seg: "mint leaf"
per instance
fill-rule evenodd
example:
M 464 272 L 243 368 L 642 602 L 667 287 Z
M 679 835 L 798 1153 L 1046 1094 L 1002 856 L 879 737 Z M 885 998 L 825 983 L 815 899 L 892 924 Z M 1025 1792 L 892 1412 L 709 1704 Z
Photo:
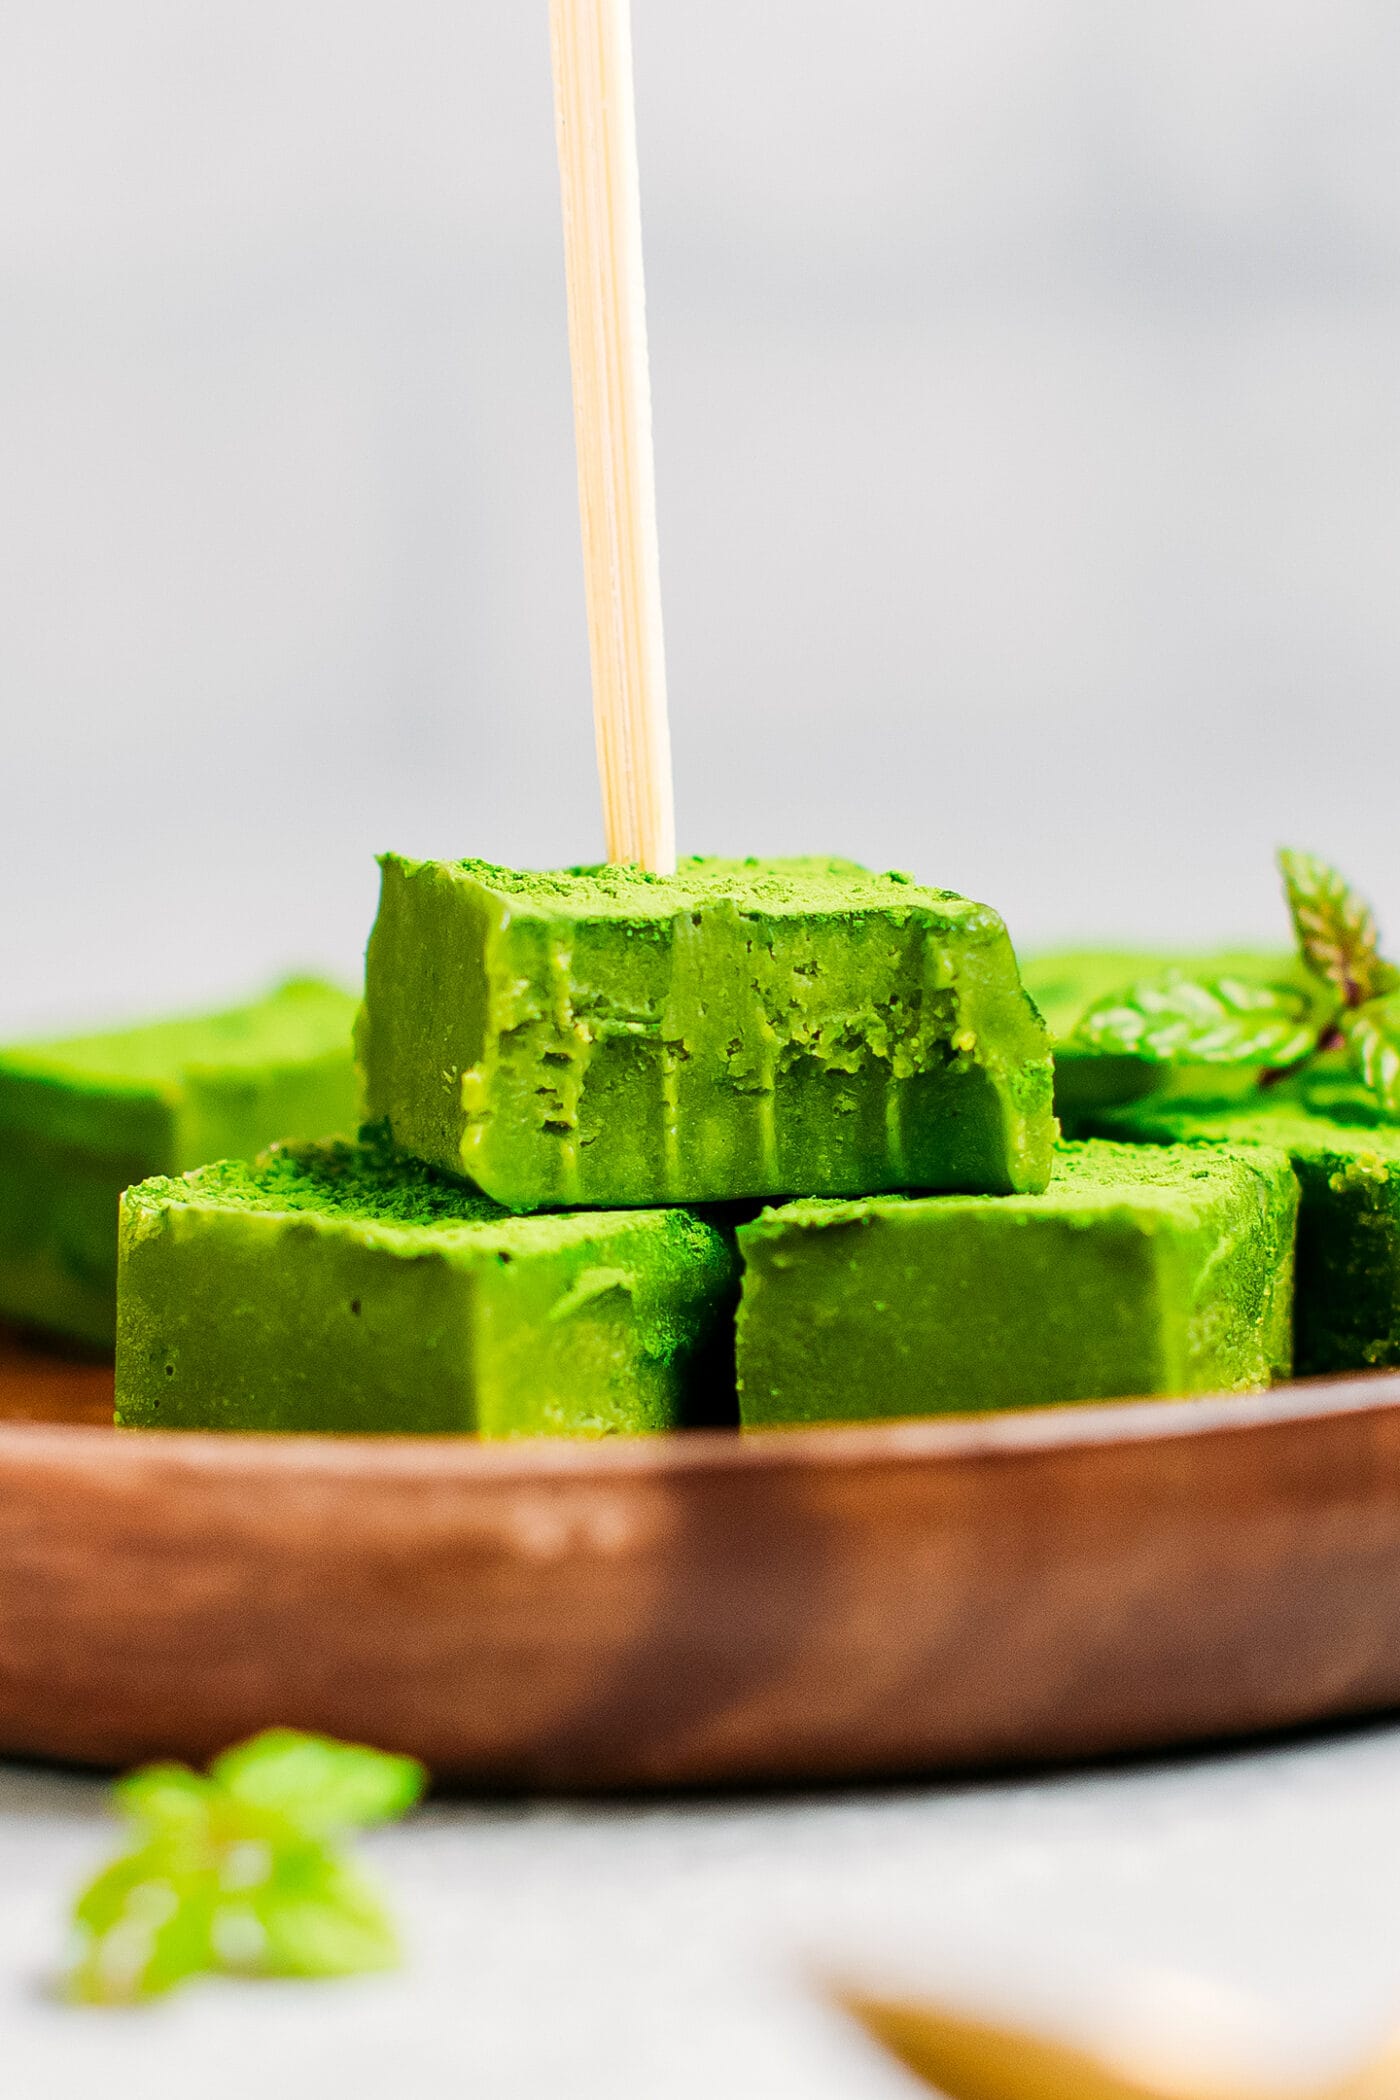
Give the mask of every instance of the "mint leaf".
M 1395 974 L 1379 955 L 1375 922 L 1371 909 L 1334 868 L 1313 856 L 1283 848 L 1278 857 L 1301 956 L 1311 971 L 1334 988 L 1345 1007 L 1358 1007 L 1392 987 Z
M 118 1860 L 96 1877 L 86 1890 L 75 1908 L 75 1921 L 97 1933 L 104 1933 L 120 1923 L 127 1914 L 135 1892 L 154 1883 L 169 1885 L 170 1876 L 165 1864 L 145 1849 Z
M 308 1853 L 279 1861 L 273 1875 L 253 1899 L 252 1910 L 264 1937 L 260 1966 L 269 1974 L 308 1977 L 345 1975 L 392 1968 L 399 1959 L 398 1937 L 379 1895 L 355 1869 L 327 1852 Z
M 211 1767 L 211 1780 L 239 1803 L 281 1815 L 309 1836 L 329 1835 L 398 1818 L 419 1800 L 427 1780 L 424 1768 L 414 1760 L 289 1730 L 270 1730 L 223 1754 Z
M 1371 1001 L 1343 1016 L 1340 1026 L 1354 1068 L 1387 1114 L 1400 1115 L 1400 992 Z
M 1156 982 L 1140 983 L 1098 1001 L 1082 1016 L 1071 1041 L 1101 1054 L 1130 1055 L 1153 1061 L 1286 1066 L 1304 1058 L 1314 1049 L 1318 1035 L 1308 999 L 1300 992 L 1285 986 L 1260 986 L 1229 978 L 1199 982 L 1174 974 Z
M 209 1779 L 176 1762 L 148 1765 L 118 1781 L 114 1789 L 115 1802 L 121 1811 L 153 1833 L 176 1833 L 202 1828 L 208 1821 L 213 1791 Z
M 392 1922 L 373 1889 L 329 1842 L 347 1828 L 397 1817 L 420 1796 L 427 1775 L 415 1761 L 287 1730 L 273 1730 L 223 1755 L 205 1777 L 175 1763 L 150 1766 L 118 1782 L 115 1802 L 134 1824 L 141 1841 L 96 1877 L 74 1906 L 82 1952 L 70 1980 L 73 1997 L 89 2003 L 126 2003 L 161 1993 L 195 1972 L 217 1970 L 305 1977 L 340 1975 L 392 1966 L 399 1954 Z
M 212 1967 L 217 1880 L 210 1872 L 177 1879 L 153 1870 L 151 1862 L 139 1856 L 118 1863 L 95 1883 L 77 1909 L 78 1924 L 85 1929 L 85 1950 L 70 1980 L 71 1995 L 83 2003 L 120 2005 L 165 1993 L 187 1977 Z

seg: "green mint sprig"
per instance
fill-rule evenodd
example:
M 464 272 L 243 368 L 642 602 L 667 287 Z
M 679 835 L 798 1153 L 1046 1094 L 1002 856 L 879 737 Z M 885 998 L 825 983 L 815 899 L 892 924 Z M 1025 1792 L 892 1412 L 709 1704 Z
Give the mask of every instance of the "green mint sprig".
M 136 1843 L 91 1883 L 74 1907 L 80 1954 L 70 1977 L 71 1996 L 90 2004 L 129 2004 L 160 1995 L 195 1974 L 206 1972 L 305 1978 L 338 1976 L 393 1967 L 400 1957 L 396 1932 L 376 1890 L 337 1849 L 349 1832 L 401 1817 L 421 1796 L 427 1775 L 416 1761 L 285 1729 L 273 1729 L 219 1756 L 204 1775 L 175 1762 L 148 1766 L 117 1782 L 115 1804 L 132 1825 Z
M 1283 848 L 1278 857 L 1300 957 L 1312 974 L 1334 990 L 1343 1010 L 1355 1009 L 1375 998 L 1395 976 L 1379 956 L 1375 920 L 1370 908 L 1335 869 L 1315 857 Z
M 1235 978 L 1193 979 L 1178 970 L 1100 999 L 1082 1017 L 1073 1036 L 1076 1045 L 1099 1053 L 1130 1055 L 1161 1062 L 1245 1065 L 1259 1068 L 1263 1086 L 1301 1070 L 1326 1051 L 1344 1050 L 1353 1069 L 1388 1115 L 1400 1116 L 1400 971 L 1381 956 L 1373 911 L 1334 868 L 1312 856 L 1285 848 L 1278 857 L 1299 954 L 1311 991 L 1297 985 L 1248 985 Z
M 1352 1064 L 1387 1114 L 1400 1117 L 1400 993 L 1371 999 L 1344 1015 L 1339 1024 Z
M 1306 996 L 1285 987 L 1249 985 L 1231 977 L 1199 982 L 1174 973 L 1157 983 L 1143 983 L 1099 1001 L 1080 1021 L 1075 1040 L 1096 1051 L 1133 1054 L 1157 1061 L 1287 1064 L 1307 1055 L 1313 1047 L 1315 1033 Z

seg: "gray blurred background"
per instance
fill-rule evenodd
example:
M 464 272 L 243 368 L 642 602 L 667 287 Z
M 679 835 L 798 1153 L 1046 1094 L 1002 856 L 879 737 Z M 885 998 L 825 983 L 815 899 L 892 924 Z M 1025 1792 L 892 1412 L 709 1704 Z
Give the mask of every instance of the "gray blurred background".
M 1341 859 L 1400 940 L 1400 9 L 1340 0 L 635 0 L 671 698 L 683 851 L 844 851 L 993 901 L 1023 946 L 1082 935 L 1176 940 L 1282 933 L 1269 853 L 1281 838 Z M 550 864 L 599 855 L 544 0 L 7 0 L 0 88 L 0 1027 L 12 1030 L 222 996 L 288 964 L 357 972 L 382 847 Z

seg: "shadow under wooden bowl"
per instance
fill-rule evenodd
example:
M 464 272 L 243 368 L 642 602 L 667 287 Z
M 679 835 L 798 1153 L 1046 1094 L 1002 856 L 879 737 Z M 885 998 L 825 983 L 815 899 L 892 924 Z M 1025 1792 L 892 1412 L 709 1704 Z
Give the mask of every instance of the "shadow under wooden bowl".
M 297 1725 L 417 1753 L 442 1775 L 503 1786 L 605 1787 L 844 1779 L 1095 1756 L 1265 1731 L 1400 1706 L 1400 1372 L 1308 1384 L 1216 1401 L 1136 1402 L 868 1427 L 577 1444 L 123 1432 L 110 1427 L 111 1372 L 12 1347 L 0 1354 L 0 1751 L 110 1764 L 166 1753 L 198 1758 L 270 1722 Z

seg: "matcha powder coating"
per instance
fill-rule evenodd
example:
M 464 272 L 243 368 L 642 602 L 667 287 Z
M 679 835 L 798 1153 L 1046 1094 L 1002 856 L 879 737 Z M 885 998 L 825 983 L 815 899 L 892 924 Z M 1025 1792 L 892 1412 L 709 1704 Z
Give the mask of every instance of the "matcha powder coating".
M 1051 1185 L 1045 1194 L 1004 1198 L 883 1196 L 845 1203 L 806 1200 L 766 1211 L 739 1231 L 744 1270 L 738 1343 L 741 1416 L 746 1426 L 981 1411 L 1068 1401 L 1250 1389 L 1288 1373 L 1297 1186 L 1285 1155 L 1265 1148 L 1135 1147 L 1092 1143 L 1060 1148 Z
M 225 1163 L 129 1189 L 122 1201 L 116 1416 L 121 1424 L 180 1428 L 596 1436 L 679 1427 L 722 1410 L 732 1395 L 732 1321 L 738 1264 L 731 1235 L 681 1209 L 519 1217 L 371 1141 L 277 1148 L 251 1164 Z
M 622 867 L 528 875 L 476 862 L 419 862 L 385 856 L 381 908 L 370 942 L 358 1042 L 371 1118 L 384 1120 L 403 1151 L 472 1182 L 509 1209 L 650 1205 L 792 1194 L 852 1194 L 905 1187 L 1014 1193 L 1046 1186 L 1053 1140 L 1050 1050 L 998 915 L 956 895 L 838 861 L 688 861 L 669 879 Z
M 1322 1072 L 1258 1093 L 1249 1101 L 1178 1100 L 1144 1101 L 1098 1115 L 1096 1125 L 1104 1135 L 1147 1143 L 1256 1144 L 1288 1152 L 1301 1187 L 1296 1314 L 1296 1367 L 1298 1376 L 1326 1375 L 1400 1364 L 1400 1128 L 1382 1114 L 1364 1088 Z
M 154 1175 L 178 1173 L 210 1159 L 250 1154 L 281 1138 L 310 1138 L 354 1128 L 360 1117 L 350 1037 L 357 1003 L 350 993 L 316 981 L 294 979 L 252 1005 L 222 1012 L 0 1051 L 0 1316 L 110 1350 L 115 1323 L 118 1201 L 124 1187 Z

